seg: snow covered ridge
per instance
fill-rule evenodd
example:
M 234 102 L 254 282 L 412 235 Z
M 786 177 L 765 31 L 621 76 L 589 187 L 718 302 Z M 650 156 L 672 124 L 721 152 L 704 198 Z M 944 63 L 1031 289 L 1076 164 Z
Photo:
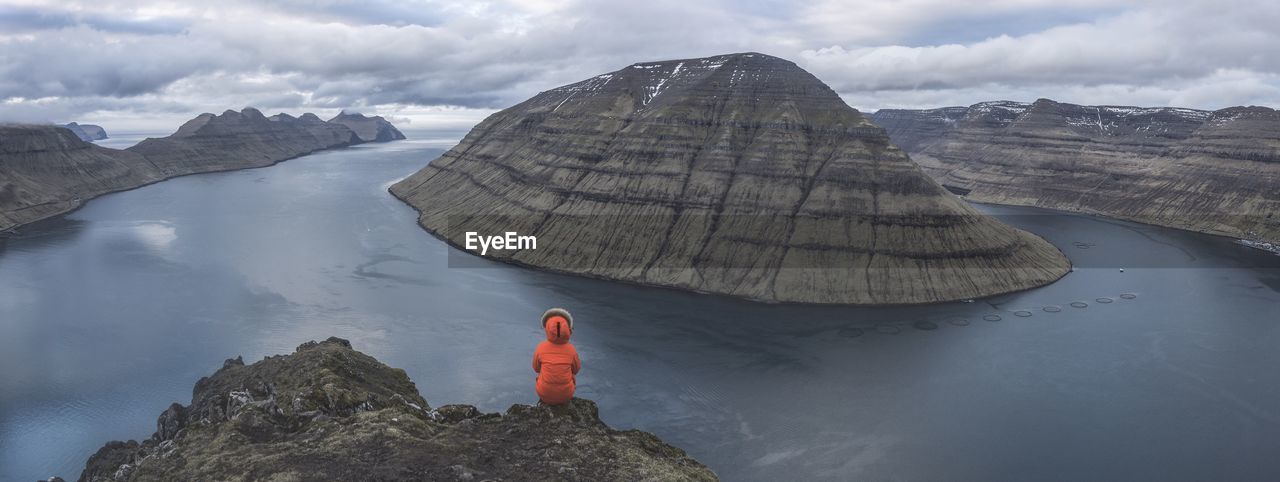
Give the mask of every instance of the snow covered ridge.
M 1175 107 L 1143 107 L 1108 105 L 1090 106 L 1056 102 L 1048 99 L 1041 99 L 1033 103 L 1000 100 L 976 103 L 968 107 L 948 107 L 915 110 L 909 109 L 883 109 L 876 114 L 882 118 L 911 118 L 920 121 L 938 121 L 951 123 L 961 119 L 981 119 L 986 123 L 1007 126 L 1032 113 L 1047 113 L 1059 115 L 1065 125 L 1078 129 L 1090 130 L 1110 135 L 1121 135 L 1132 132 L 1162 133 L 1200 124 L 1221 125 L 1237 120 L 1259 116 L 1258 111 L 1276 112 L 1265 108 L 1230 108 L 1214 111 Z
M 946 107 L 922 110 L 896 109 L 881 109 L 867 115 L 876 117 L 878 123 L 883 120 L 898 119 L 910 121 L 932 121 L 952 124 L 963 118 L 969 111 L 968 107 L 955 106 L 957 107 Z
M 1267 126 L 1280 122 L 1280 111 L 1268 107 L 1252 106 L 1230 107 L 1213 111 L 1178 107 L 1149 107 L 1106 105 L 1089 106 L 1058 102 L 1047 99 L 1039 99 L 1032 103 L 1002 100 L 976 103 L 968 107 L 945 107 L 929 109 L 881 109 L 874 114 L 875 122 L 895 124 L 895 129 L 918 123 L 939 126 L 943 125 L 1001 129 L 1016 126 L 1033 129 L 1055 126 L 1086 136 L 1158 138 L 1184 138 L 1203 128 L 1235 128 L 1275 129 Z
M 1223 126 L 1238 121 L 1250 122 L 1251 121 L 1258 121 L 1272 123 L 1280 121 L 1280 111 L 1271 108 L 1258 106 L 1237 106 L 1214 111 L 1208 120 L 1207 124 L 1211 126 Z
M 1212 111 L 1172 107 L 1142 107 L 1120 106 L 1098 106 L 1094 108 L 1105 114 L 1114 115 L 1123 117 L 1153 115 L 1167 113 L 1185 119 L 1202 121 L 1209 118 L 1213 113 Z
M 540 100 L 540 104 L 553 106 L 553 112 L 585 94 L 598 93 L 612 82 L 622 82 L 627 87 L 638 90 L 641 94 L 640 104 L 642 110 L 674 86 L 687 85 L 718 71 L 728 65 L 734 65 L 733 71 L 728 72 L 730 86 L 758 79 L 763 75 L 769 75 L 750 65 L 742 65 L 744 60 L 754 63 L 775 61 L 793 63 L 778 58 L 756 53 L 740 53 L 701 58 L 636 63 L 614 72 L 599 75 L 586 80 L 548 90 L 542 94 L 551 94 Z
M 679 74 L 685 64 L 682 62 L 676 65 L 670 74 L 662 77 L 653 85 L 645 87 L 646 94 L 642 104 L 646 105 L 662 91 L 662 87 L 670 80 L 674 78 Z
M 551 110 L 554 112 L 574 98 L 582 94 L 592 94 L 601 90 L 613 80 L 614 74 L 609 73 L 596 76 L 583 81 L 555 88 L 540 95 L 546 97 L 547 103 L 554 103 L 555 107 Z M 562 97 L 555 97 L 560 94 Z
M 634 64 L 628 68 L 636 72 L 632 74 L 644 77 L 640 88 L 644 95 L 641 100 L 642 109 L 648 106 L 664 92 L 676 85 L 686 84 L 705 77 L 725 67 L 733 58 L 753 58 L 755 54 L 736 54 L 706 58 Z M 757 81 L 761 74 L 758 69 L 741 68 L 741 64 L 735 64 L 733 71 L 729 73 L 729 83 L 731 87 L 741 82 L 748 76 Z
M 579 82 L 562 86 L 546 91 L 546 93 L 581 93 L 594 92 L 599 90 L 610 82 L 614 78 L 614 74 L 602 74 Z
M 1059 105 L 1068 110 L 1073 110 L 1077 109 L 1091 113 L 1096 117 L 1124 117 L 1147 116 L 1165 114 L 1184 119 L 1196 121 L 1203 121 L 1208 119 L 1215 113 L 1212 111 L 1174 107 L 1142 107 L 1109 105 L 1091 106 L 1052 102 Z M 999 113 L 1020 115 L 1031 109 L 1035 105 L 1031 103 L 1008 101 L 989 101 L 974 104 L 968 108 L 970 113 L 976 115 L 991 113 Z M 939 108 L 919 111 L 916 112 L 928 112 L 942 110 L 951 108 Z M 1095 126 L 1099 123 L 1095 119 L 1089 123 Z
M 1006 113 L 1010 113 L 1016 115 L 1020 115 L 1030 108 L 1032 104 L 1023 102 L 1005 101 L 989 101 L 975 104 L 969 107 L 970 112 L 976 114 L 983 114 L 995 111 L 1002 111 Z

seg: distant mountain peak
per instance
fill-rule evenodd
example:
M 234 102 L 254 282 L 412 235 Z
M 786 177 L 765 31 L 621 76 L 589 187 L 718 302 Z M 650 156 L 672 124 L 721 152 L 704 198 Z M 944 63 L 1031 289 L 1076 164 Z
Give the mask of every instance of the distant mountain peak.
M 378 116 L 367 116 L 360 112 L 350 112 L 344 109 L 343 109 L 334 118 L 330 119 L 330 123 L 331 122 L 338 119 L 348 118 L 349 119 L 362 119 L 382 118 Z
M 107 133 L 102 127 L 91 124 L 80 124 L 74 121 L 61 126 L 71 131 L 81 140 L 92 142 L 92 141 L 108 139 Z
M 381 116 L 367 116 L 361 113 L 353 113 L 343 110 L 327 122 L 345 125 L 353 130 L 362 141 L 369 142 L 382 142 L 405 139 L 404 135 L 393 125 Z

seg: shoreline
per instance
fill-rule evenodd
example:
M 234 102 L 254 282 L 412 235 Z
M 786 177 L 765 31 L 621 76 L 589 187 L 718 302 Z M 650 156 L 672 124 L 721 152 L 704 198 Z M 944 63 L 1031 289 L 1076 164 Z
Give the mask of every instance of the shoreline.
M 0 230 L 0 240 L 12 236 L 22 236 L 18 228 L 26 227 L 41 222 L 68 215 L 84 207 L 88 202 L 110 194 L 127 192 L 169 180 L 187 176 L 195 175 L 258 169 L 270 167 L 286 161 L 304 157 L 316 153 L 348 148 L 366 143 L 354 143 L 319 149 L 273 161 L 267 164 L 242 167 L 220 168 L 177 174 L 152 181 L 119 189 L 106 191 L 87 198 L 81 198 L 65 201 L 70 207 L 66 209 L 38 218 L 11 226 Z M 43 203 L 22 208 L 27 209 L 39 206 L 46 206 L 54 203 Z M 121 149 L 103 148 L 119 151 L 124 151 Z
M 1280 241 L 1271 241 L 1242 238 L 1237 235 L 1228 233 L 1193 229 L 1156 223 L 1146 220 L 1094 211 L 1064 209 L 1059 207 L 1051 207 L 1029 204 L 1001 203 L 971 200 L 964 196 L 960 196 L 962 200 L 971 204 L 993 206 L 1024 207 L 1040 209 L 1075 215 L 1083 215 L 1106 221 L 1116 221 L 1129 222 L 1145 226 L 1173 229 L 1179 231 L 1204 235 L 1227 239 L 1235 243 L 1251 248 L 1280 255 Z
M 707 296 L 714 296 L 734 300 L 766 305 L 789 306 L 885 308 L 940 305 L 952 303 L 963 303 L 1030 291 L 1054 284 L 1074 272 L 1075 268 L 1069 257 L 1060 247 L 1037 234 L 1022 230 L 1045 241 L 1059 251 L 1069 264 L 1068 269 L 1055 279 L 1040 285 L 983 295 L 970 298 L 960 298 L 914 303 L 880 303 L 872 304 L 784 301 L 765 299 L 673 286 L 571 271 L 533 265 L 516 260 L 491 258 L 470 252 L 433 230 L 423 225 L 421 221 L 421 211 L 411 203 L 397 195 L 388 187 L 387 192 L 393 197 L 412 209 L 416 215 L 415 224 L 430 235 L 443 242 L 451 249 L 489 261 L 500 263 L 540 272 L 579 278 L 621 283 L 633 286 L 662 289 Z
M 1252 248 L 1275 254 L 1280 256 L 1280 244 L 1278 244 L 1262 241 L 1256 241 L 1244 239 L 1236 239 L 1236 243 Z

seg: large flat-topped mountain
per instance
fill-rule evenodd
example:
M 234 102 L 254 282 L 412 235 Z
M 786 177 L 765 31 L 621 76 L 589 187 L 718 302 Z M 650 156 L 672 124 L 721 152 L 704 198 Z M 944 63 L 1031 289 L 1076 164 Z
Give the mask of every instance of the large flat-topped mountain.
M 968 197 L 981 202 L 1028 205 L 1101 214 L 1155 224 L 1274 243 L 1280 238 L 1280 177 L 1280 113 L 1266 107 L 1235 107 L 1214 111 L 1174 108 L 1146 108 L 1115 106 L 1081 106 L 1042 99 L 1033 103 L 989 102 L 969 106 L 927 110 L 881 110 L 872 117 L 940 183 L 969 192 Z
M 0 231 L 70 211 L 89 199 L 102 194 L 136 187 L 179 175 L 264 166 L 321 150 L 361 143 L 355 132 L 344 125 L 326 122 L 311 113 L 297 118 L 284 114 L 265 118 L 257 109 L 247 108 L 239 112 L 229 110 L 221 115 L 203 114 L 189 121 L 169 137 L 148 139 L 125 150 L 103 148 L 81 140 L 72 130 L 52 125 L 0 125 Z
M 1068 271 L 1068 263 L 1056 248 L 1039 238 L 986 217 L 943 190 L 889 142 L 883 130 L 843 103 L 829 87 L 791 62 L 754 52 L 695 59 L 641 63 L 543 93 L 485 119 L 451 150 L 390 190 L 420 211 L 423 227 L 461 247 L 467 231 L 489 236 L 510 231 L 537 236 L 537 250 L 488 252 L 492 258 L 563 272 L 779 302 L 882 304 L 937 302 L 1020 290 L 1052 282 Z

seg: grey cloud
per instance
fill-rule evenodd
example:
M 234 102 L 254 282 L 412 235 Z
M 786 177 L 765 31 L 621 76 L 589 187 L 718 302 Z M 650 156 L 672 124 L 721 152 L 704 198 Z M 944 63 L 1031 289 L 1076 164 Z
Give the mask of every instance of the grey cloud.
M 83 27 L 78 27 L 42 33 L 32 40 L 20 39 L 0 44 L 6 61 L 0 65 L 0 98 L 24 97 L 35 98 L 54 96 L 132 96 L 154 92 L 175 81 L 197 73 L 209 67 L 213 58 L 205 54 L 215 50 L 215 46 L 196 40 L 177 41 L 159 36 L 149 36 L 118 42 L 103 42 L 96 32 Z
M 1000 35 L 1017 36 L 1028 35 L 1055 27 L 1089 22 L 1120 13 L 1116 8 L 1070 8 L 1066 6 L 1029 10 L 1001 11 L 987 13 L 975 9 L 953 17 L 933 18 L 919 28 L 907 30 L 897 37 L 884 40 L 897 44 L 916 47 L 933 45 L 975 43 Z
M 840 46 L 804 51 L 805 64 L 824 76 L 834 79 L 833 84 L 842 91 L 924 89 L 942 86 L 957 88 L 993 83 L 1021 86 L 1064 83 L 1094 86 L 1113 84 L 1142 85 L 1208 76 L 1222 69 L 1244 69 L 1262 72 L 1280 72 L 1280 55 L 1272 49 L 1259 50 L 1260 46 L 1280 42 L 1280 33 L 1263 22 L 1247 29 L 1261 17 L 1280 22 L 1280 12 L 1273 8 L 1209 12 L 1197 5 L 1178 5 L 1155 11 L 1139 10 L 1094 22 L 1056 27 L 1020 37 L 1002 36 L 970 44 L 954 44 L 917 47 L 890 46 L 845 48 Z
M 448 15 L 448 8 L 439 2 L 414 0 L 405 1 L 387 0 L 368 0 L 360 2 L 351 2 L 316 0 L 271 0 L 262 2 L 262 5 L 270 6 L 290 15 L 315 18 L 320 20 L 337 21 L 355 25 L 422 26 L 439 26 Z
M 16 6 L 0 6 L 0 25 L 5 31 L 14 32 L 71 27 L 76 23 L 75 18 L 67 12 L 45 10 L 36 8 Z
M 153 35 L 182 33 L 189 24 L 185 19 L 173 18 L 134 18 L 107 13 L 98 14 L 77 12 L 57 9 L 44 9 L 26 6 L 8 6 L 0 5 L 0 27 L 9 32 L 20 32 L 81 27 L 85 27 L 102 32 Z
M 1193 107 L 1216 107 L 1228 103 L 1276 103 L 1277 87 L 1280 5 L 1247 3 L 1074 0 L 991 0 L 978 8 L 947 0 L 805 1 L 770 0 L 691 2 L 684 0 L 629 2 L 574 0 L 496 0 L 487 3 L 434 1 L 226 0 L 215 5 L 149 4 L 135 0 L 68 0 L 47 6 L 0 8 L 0 120 L 41 118 L 62 119 L 99 112 L 167 115 L 174 108 L 218 111 L 251 103 L 267 109 L 336 109 L 350 107 L 377 113 L 379 106 L 461 106 L 480 109 L 502 108 L 541 91 L 639 61 L 700 56 L 751 50 L 789 58 L 814 73 L 859 108 L 958 105 L 999 98 L 1028 101 L 1041 96 L 1088 103 L 1182 104 Z
M 146 115 L 171 117 L 184 116 L 199 109 L 193 105 L 175 101 L 151 98 L 120 98 L 81 97 L 77 98 L 63 98 L 24 103 L 0 104 L 0 119 L 7 121 L 14 121 L 44 123 L 64 123 L 72 121 L 91 121 L 83 116 L 91 113 L 108 112 L 126 113 L 137 116 Z
M 253 106 L 262 109 L 294 109 L 304 107 L 308 104 L 308 97 L 300 93 L 292 92 L 279 94 L 251 97 L 247 98 L 246 106 Z
M 97 30 L 107 32 L 140 34 L 149 35 L 180 34 L 191 24 L 187 21 L 182 19 L 165 18 L 155 19 L 139 19 L 109 15 L 84 17 L 80 21 L 85 25 Z

